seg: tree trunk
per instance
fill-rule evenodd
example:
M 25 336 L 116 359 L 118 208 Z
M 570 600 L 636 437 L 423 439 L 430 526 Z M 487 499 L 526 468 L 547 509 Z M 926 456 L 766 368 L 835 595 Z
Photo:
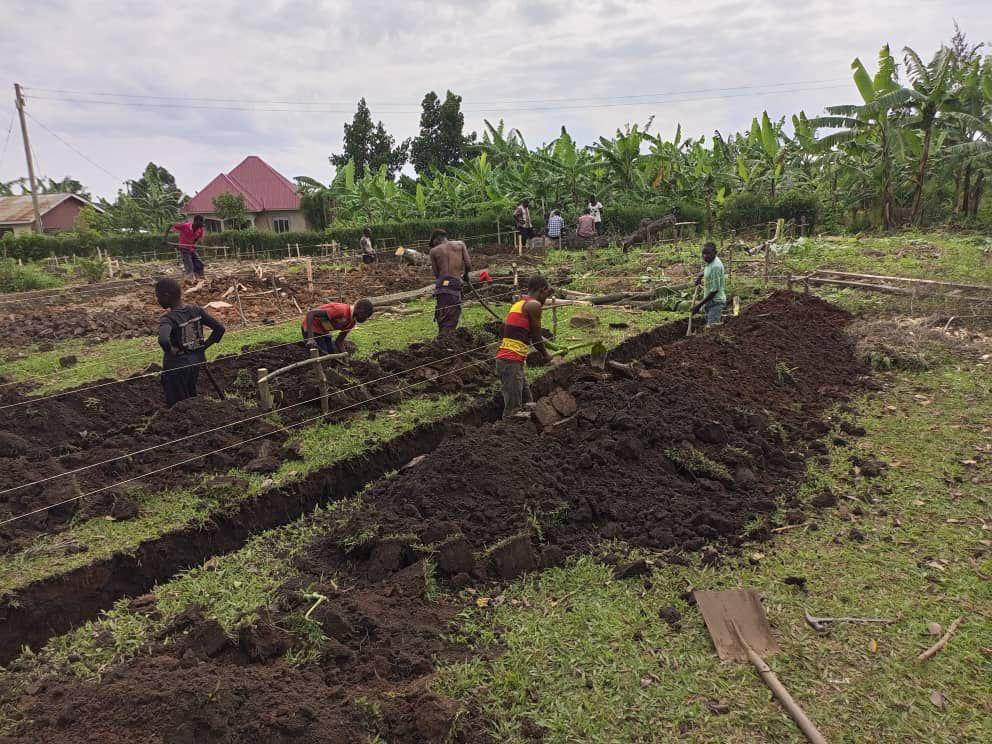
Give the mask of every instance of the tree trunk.
M 972 167 L 970 162 L 966 165 L 962 188 L 963 193 L 961 207 L 961 212 L 967 216 L 970 212 L 969 206 L 970 202 L 969 198 L 971 193 L 971 173 Z
M 980 204 L 984 191 L 984 186 L 985 172 L 981 170 L 976 177 L 970 205 L 971 210 L 970 214 L 972 217 L 976 217 L 978 213 Z
M 910 221 L 916 225 L 921 215 L 922 199 L 926 173 L 926 167 L 928 162 L 932 133 L 932 126 L 928 126 L 925 132 L 923 146 L 923 150 L 921 155 Z
M 962 173 L 959 171 L 955 173 L 955 189 L 952 204 L 952 210 L 954 215 L 959 214 L 959 201 L 962 179 Z
M 891 202 L 891 167 L 888 140 L 887 134 L 883 126 L 881 129 L 881 147 L 883 162 L 883 179 L 881 199 L 882 203 L 882 217 L 883 229 L 887 231 L 891 229 L 892 225 Z

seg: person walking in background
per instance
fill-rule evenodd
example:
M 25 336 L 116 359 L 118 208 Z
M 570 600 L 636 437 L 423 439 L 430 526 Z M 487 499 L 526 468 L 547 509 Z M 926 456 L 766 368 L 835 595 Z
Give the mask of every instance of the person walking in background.
M 590 195 L 589 199 L 588 210 L 591 215 L 592 215 L 596 234 L 599 235 L 603 234 L 603 218 L 602 214 L 603 210 L 603 206 L 595 195 Z
M 158 342 L 164 353 L 161 378 L 166 406 L 171 407 L 180 401 L 197 396 L 197 383 L 200 367 L 206 363 L 205 350 L 220 341 L 226 331 L 223 324 L 197 305 L 182 303 L 182 288 L 177 280 L 165 277 L 155 283 L 156 300 L 167 312 L 159 319 Z M 203 334 L 203 325 L 211 329 L 211 335 L 204 341 Z
M 172 224 L 166 229 L 165 236 L 166 241 L 170 232 L 174 231 L 179 234 L 179 248 L 186 280 L 191 282 L 204 278 L 204 265 L 197 253 L 196 244 L 204 235 L 204 220 L 201 215 L 197 215 L 190 221 Z
M 697 286 L 702 284 L 704 295 L 702 300 L 692 307 L 692 314 L 705 310 L 707 327 L 720 324 L 726 303 L 725 276 L 723 264 L 717 256 L 716 244 L 707 241 L 702 248 L 702 257 L 705 263 L 704 271 L 697 276 L 695 282 Z
M 559 241 L 559 245 L 565 231 L 565 222 L 561 214 L 559 209 L 553 209 L 547 221 L 547 237 Z
M 588 240 L 596 237 L 597 231 L 594 218 L 588 207 L 583 214 L 578 219 L 576 234 L 580 238 Z
M 514 218 L 517 232 L 521 243 L 518 247 L 524 246 L 534 235 L 530 211 L 530 204 L 528 199 L 523 199 L 519 203 L 514 212 Z
M 372 238 L 372 232 L 370 227 L 365 227 L 360 242 L 360 248 L 363 264 L 373 264 L 376 260 L 376 255 L 373 247 Z

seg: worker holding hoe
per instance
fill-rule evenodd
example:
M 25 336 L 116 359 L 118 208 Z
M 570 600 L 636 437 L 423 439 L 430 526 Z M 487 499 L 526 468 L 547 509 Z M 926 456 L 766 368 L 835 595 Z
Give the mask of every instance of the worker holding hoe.
M 179 234 L 179 246 L 186 280 L 191 282 L 204 279 L 204 265 L 196 251 L 196 244 L 204 235 L 204 221 L 202 215 L 196 215 L 191 222 L 176 223 L 169 226 L 165 234 L 166 240 L 170 232 L 175 231 Z
M 707 241 L 702 248 L 702 257 L 705 263 L 704 271 L 696 277 L 695 282 L 696 286 L 703 285 L 703 299 L 692 307 L 691 311 L 694 315 L 704 309 L 707 327 L 720 324 L 722 320 L 722 315 L 726 304 L 725 277 L 723 264 L 717 256 L 716 244 Z
M 546 278 L 536 274 L 528 280 L 527 293 L 511 306 L 503 325 L 502 338 L 496 357 L 496 369 L 500 380 L 504 402 L 503 419 L 507 418 L 523 406 L 533 400 L 526 377 L 526 360 L 532 346 L 548 364 L 560 358 L 554 357 L 547 351 L 542 334 L 541 317 L 544 304 L 553 292 Z
M 354 329 L 357 323 L 363 323 L 371 317 L 374 311 L 373 303 L 367 299 L 363 299 L 352 305 L 345 303 L 327 303 L 307 312 L 302 321 L 303 336 L 308 346 L 317 348 L 324 354 L 346 353 L 344 342 L 349 332 Z M 331 335 L 334 330 L 338 333 L 335 339 Z
M 441 336 L 454 331 L 458 325 L 462 309 L 463 285 L 469 283 L 470 259 L 466 245 L 463 241 L 449 240 L 445 230 L 439 228 L 433 230 L 430 242 L 431 249 L 429 255 L 432 267 L 436 280 L 434 294 L 436 300 L 435 321 L 438 326 L 438 335 Z
M 181 286 L 175 279 L 164 278 L 155 283 L 156 300 L 168 311 L 159 320 L 158 342 L 164 351 L 162 379 L 166 406 L 171 408 L 176 402 L 197 396 L 197 383 L 200 367 L 206 363 L 205 350 L 221 340 L 225 332 L 224 325 L 196 304 L 183 304 Z M 205 341 L 203 335 L 203 325 L 211 329 L 210 335 Z

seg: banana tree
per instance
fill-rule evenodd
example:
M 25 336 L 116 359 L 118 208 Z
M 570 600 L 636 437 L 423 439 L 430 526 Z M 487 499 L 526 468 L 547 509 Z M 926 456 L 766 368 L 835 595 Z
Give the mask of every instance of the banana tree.
M 949 48 L 941 48 L 929 64 L 925 64 L 916 52 L 909 47 L 904 47 L 904 62 L 912 84 L 906 106 L 913 116 L 906 125 L 921 131 L 923 135 L 918 161 L 918 168 L 912 206 L 911 221 L 917 223 L 921 214 L 922 198 L 934 130 L 940 116 L 952 113 L 955 107 L 954 94 L 953 66 L 954 56 Z
M 579 206 L 585 194 L 595 190 L 589 175 L 596 165 L 592 156 L 587 149 L 579 147 L 563 127 L 560 136 L 549 145 L 533 154 L 534 164 L 543 171 L 537 178 L 546 181 L 546 187 L 540 190 L 549 192 L 552 203 L 560 203 L 562 194 L 568 194 L 573 205 Z
M 873 152 L 879 172 L 880 183 L 878 197 L 883 228 L 890 229 L 893 225 L 893 184 L 894 154 L 899 144 L 897 112 L 910 98 L 909 91 L 899 86 L 896 76 L 896 64 L 886 44 L 879 52 L 879 68 L 874 77 L 870 76 L 860 59 L 855 59 L 852 64 L 854 82 L 863 100 L 863 104 L 826 107 L 829 115 L 809 120 L 811 127 L 838 129 L 817 141 L 817 150 L 823 152 L 853 144 L 856 150 Z
M 592 145 L 591 149 L 604 163 L 608 172 L 612 174 L 618 186 L 624 190 L 637 191 L 647 190 L 647 182 L 640 167 L 647 159 L 641 152 L 642 145 L 646 140 L 647 131 L 650 126 L 650 121 L 642 131 L 637 124 L 629 125 L 622 132 L 619 128 L 612 139 L 600 137 L 597 143 Z

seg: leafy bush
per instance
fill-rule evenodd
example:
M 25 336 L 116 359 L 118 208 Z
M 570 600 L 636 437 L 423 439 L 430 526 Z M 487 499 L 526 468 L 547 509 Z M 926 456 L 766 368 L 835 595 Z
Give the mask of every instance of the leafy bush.
M 766 195 L 762 193 L 746 192 L 738 192 L 727 197 L 719 214 L 719 219 L 724 226 L 730 228 L 744 228 L 773 220 L 775 213 L 772 205 Z
M 39 265 L 30 264 L 18 265 L 17 261 L 12 259 L 2 259 L 0 263 L 0 292 L 17 292 L 49 288 L 61 286 L 62 282 L 59 278 L 46 273 Z
M 804 218 L 809 229 L 812 229 L 819 219 L 820 208 L 819 203 L 815 196 L 799 191 L 789 191 L 780 195 L 776 200 L 774 206 L 774 219 L 783 218 L 787 220 L 793 220 L 797 225 Z

